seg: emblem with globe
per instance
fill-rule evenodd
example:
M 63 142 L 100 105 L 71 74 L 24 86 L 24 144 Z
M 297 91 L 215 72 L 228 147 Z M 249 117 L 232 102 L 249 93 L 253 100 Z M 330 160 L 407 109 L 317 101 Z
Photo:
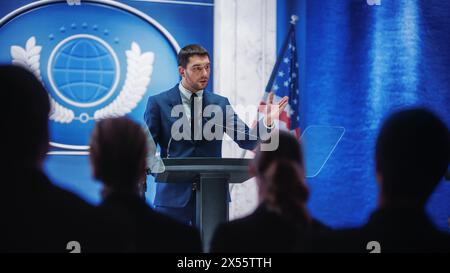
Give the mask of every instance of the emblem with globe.
M 59 43 L 53 50 L 50 56 L 47 69 L 48 79 L 53 90 L 61 100 L 78 109 L 93 107 L 103 103 L 115 93 L 120 76 L 120 68 L 118 59 L 112 48 L 105 42 L 96 36 L 84 34 L 78 34 L 69 37 Z M 144 95 L 148 86 L 153 68 L 154 52 L 142 52 L 137 42 L 132 42 L 131 49 L 126 51 L 127 61 L 127 70 L 125 82 L 121 90 L 114 100 L 104 107 L 95 111 L 91 117 L 86 111 L 76 116 L 73 110 L 61 105 L 55 98 L 50 98 L 52 109 L 49 119 L 61 123 L 70 123 L 75 120 L 85 123 L 91 120 L 96 120 L 111 117 L 123 116 L 131 112 Z M 38 78 L 42 79 L 40 69 L 40 53 L 42 46 L 36 44 L 36 37 L 30 37 L 27 41 L 25 48 L 15 45 L 11 46 L 11 54 L 14 64 L 21 65 L 32 71 Z
M 50 82 L 56 94 L 64 101 L 69 104 L 79 107 L 92 107 L 100 104 L 109 98 L 115 92 L 120 75 L 120 71 L 117 58 L 113 50 L 105 42 L 94 36 L 88 35 L 76 35 L 62 41 L 56 46 L 51 55 L 48 66 L 48 74 Z
M 51 109 L 49 118 L 50 144 L 57 152 L 66 153 L 89 150 L 89 138 L 96 121 L 111 117 L 128 116 L 133 119 L 142 120 L 143 98 L 165 86 L 162 80 L 172 82 L 178 80 L 176 69 L 176 53 L 179 49 L 179 45 L 170 33 L 154 19 L 141 11 L 117 1 L 92 0 L 77 6 L 70 6 L 64 1 L 43 0 L 30 3 L 0 19 L 0 32 L 5 39 L 0 39 L 0 62 L 23 66 L 34 74 L 48 90 Z M 155 57 L 153 50 L 158 52 L 160 68 L 155 72 L 158 78 L 155 82 L 152 91 L 148 89 L 154 71 Z M 39 20 L 45 20 L 50 23 L 35 25 Z

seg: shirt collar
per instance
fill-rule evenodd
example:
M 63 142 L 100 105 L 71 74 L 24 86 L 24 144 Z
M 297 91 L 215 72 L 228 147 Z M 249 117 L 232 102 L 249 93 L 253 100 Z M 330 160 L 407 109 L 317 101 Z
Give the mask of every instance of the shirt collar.
M 179 84 L 179 89 L 183 97 L 189 100 L 190 100 L 192 93 L 192 92 L 187 89 L 183 86 L 181 82 Z M 203 92 L 205 90 L 199 90 L 201 91 L 197 91 L 196 94 L 199 98 L 202 98 Z

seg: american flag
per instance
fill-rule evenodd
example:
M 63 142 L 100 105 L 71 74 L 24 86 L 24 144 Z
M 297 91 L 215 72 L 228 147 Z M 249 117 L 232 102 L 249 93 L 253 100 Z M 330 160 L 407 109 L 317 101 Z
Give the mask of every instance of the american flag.
M 289 96 L 289 103 L 279 117 L 279 128 L 282 130 L 287 130 L 293 133 L 298 137 L 300 136 L 300 126 L 299 103 L 299 65 L 297 59 L 297 49 L 295 37 L 295 24 L 291 23 L 290 28 L 273 70 L 260 105 L 265 105 L 270 92 L 274 92 L 274 105 L 285 96 Z

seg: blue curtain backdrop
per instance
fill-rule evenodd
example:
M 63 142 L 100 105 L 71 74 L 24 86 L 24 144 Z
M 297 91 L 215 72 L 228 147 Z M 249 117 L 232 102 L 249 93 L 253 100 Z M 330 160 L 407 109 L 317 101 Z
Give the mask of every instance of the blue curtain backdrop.
M 389 113 L 400 108 L 415 106 L 424 106 L 434 111 L 450 126 L 450 20 L 448 16 L 450 2 L 437 0 L 380 0 L 380 5 L 368 5 L 367 0 L 304 0 L 292 1 L 278 0 L 277 21 L 277 44 L 279 49 L 288 27 L 290 14 L 297 14 L 300 18 L 297 28 L 297 43 L 300 48 L 299 55 L 301 62 L 301 114 L 303 128 L 310 125 L 343 126 L 347 131 L 319 175 L 307 180 L 311 190 L 310 208 L 313 215 L 333 227 L 357 226 L 363 224 L 377 204 L 378 191 L 374 177 L 374 145 L 380 124 Z M 428 203 L 427 210 L 435 224 L 448 232 L 448 218 L 450 214 L 450 182 L 442 181 Z

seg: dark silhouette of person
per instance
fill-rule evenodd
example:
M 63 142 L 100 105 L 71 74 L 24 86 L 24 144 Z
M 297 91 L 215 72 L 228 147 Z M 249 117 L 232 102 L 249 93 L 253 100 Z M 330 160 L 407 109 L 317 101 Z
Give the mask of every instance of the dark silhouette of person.
M 95 178 L 101 181 L 103 188 L 102 193 L 103 199 L 100 208 L 104 211 L 120 217 L 130 228 L 125 236 L 135 243 L 135 251 L 139 252 L 182 253 L 198 253 L 202 251 L 199 233 L 196 229 L 183 224 L 169 217 L 156 212 L 142 199 L 142 190 L 146 180 L 147 152 L 147 138 L 142 127 L 127 118 L 123 117 L 102 120 L 97 123 L 92 134 L 90 156 Z
M 72 251 L 93 252 L 128 251 L 128 246 L 113 232 L 105 231 L 103 227 L 113 221 L 110 217 L 105 217 L 94 208 L 72 194 L 53 185 L 41 169 L 48 150 L 49 141 L 48 120 L 51 108 L 47 91 L 36 77 L 24 68 L 13 66 L 0 66 L 0 93 L 2 108 L 0 106 L 3 150 L 3 158 L 1 167 L 0 216 L 2 222 L 0 226 L 0 252 L 68 252 Z
M 429 111 L 424 109 L 407 109 L 395 113 L 387 119 L 381 129 L 377 140 L 375 153 L 376 169 L 376 177 L 379 187 L 379 197 L 378 208 L 373 212 L 368 221 L 363 227 L 359 228 L 341 230 L 312 236 L 303 242 L 303 251 L 310 252 L 415 252 L 450 252 L 450 235 L 439 231 L 428 218 L 425 208 L 428 199 L 444 175 L 448 167 L 450 156 L 449 130 L 439 118 Z
M 211 245 L 211 252 L 228 253 L 246 252 L 250 253 L 273 252 L 291 252 L 299 235 L 312 229 L 317 230 L 327 229 L 327 227 L 311 217 L 306 207 L 309 192 L 305 182 L 304 165 L 301 145 L 294 136 L 283 130 L 272 134 L 271 138 L 279 137 L 279 147 L 272 151 L 263 151 L 260 145 L 249 171 L 255 175 L 258 187 L 258 195 L 260 204 L 256 210 L 248 216 L 220 225 L 216 230 Z

